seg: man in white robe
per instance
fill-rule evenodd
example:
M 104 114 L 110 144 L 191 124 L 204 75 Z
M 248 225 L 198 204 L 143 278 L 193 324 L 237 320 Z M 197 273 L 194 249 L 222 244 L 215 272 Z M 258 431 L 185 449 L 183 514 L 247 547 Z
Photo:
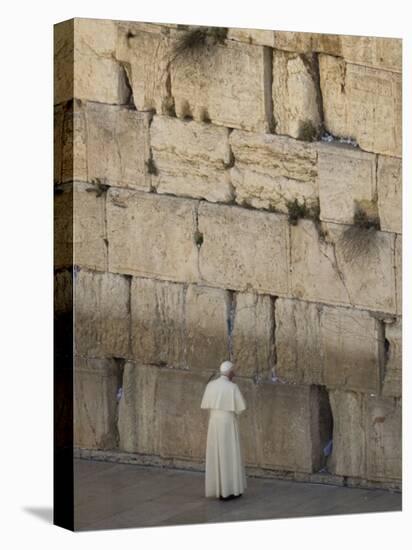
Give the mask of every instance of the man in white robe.
M 246 488 L 247 484 L 243 457 L 239 435 L 238 416 L 246 407 L 244 399 L 238 386 L 232 380 L 234 373 L 234 365 L 229 361 L 224 361 L 220 367 L 220 377 L 209 382 L 206 387 L 201 404 L 201 408 L 210 410 L 207 438 L 206 453 L 205 496 L 219 498 L 225 500 L 240 497 Z

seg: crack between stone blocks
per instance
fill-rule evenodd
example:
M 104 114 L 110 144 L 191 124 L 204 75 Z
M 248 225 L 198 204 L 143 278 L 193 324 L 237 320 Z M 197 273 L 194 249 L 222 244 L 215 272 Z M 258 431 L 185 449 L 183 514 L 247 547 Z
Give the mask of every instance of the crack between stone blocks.
M 236 292 L 232 290 L 227 290 L 228 299 L 227 304 L 227 316 L 228 338 L 228 350 L 229 360 L 232 361 L 233 359 L 233 333 L 235 322 L 236 313 L 237 297 Z
M 349 303 L 353 306 L 353 303 L 348 289 L 346 283 L 344 276 L 338 264 L 336 252 L 336 243 L 334 242 L 328 241 L 328 243 L 331 247 L 333 252 L 333 262 L 330 258 L 322 249 L 322 244 L 320 245 L 319 250 L 322 255 L 331 263 L 332 267 L 338 275 L 342 283 L 347 294 Z
M 267 133 L 271 134 L 275 133 L 276 122 L 274 119 L 274 109 L 272 87 L 273 89 L 273 49 L 267 46 L 262 46 L 263 50 L 263 80 L 264 102 L 265 116 L 267 129 Z
M 271 380 L 276 382 L 277 351 L 276 344 L 276 302 L 279 297 L 275 296 L 269 295 L 270 303 L 270 342 L 269 367 L 269 371 L 271 374 Z
M 320 81 L 319 56 L 319 54 L 315 52 L 312 53 L 313 74 L 313 78 L 316 90 L 316 100 L 318 107 L 320 118 L 320 122 L 319 135 L 322 135 L 325 131 L 325 122 L 324 111 L 323 96 Z
M 103 240 L 105 245 L 106 251 L 106 271 L 109 272 L 109 247 L 108 232 L 107 215 L 108 211 L 107 206 L 107 193 L 104 193 L 104 235 Z
M 204 281 L 201 271 L 200 260 L 200 249 L 203 243 L 203 234 L 199 230 L 199 209 L 201 200 L 197 200 L 194 205 L 193 214 L 193 224 L 194 228 L 193 233 L 193 239 L 195 243 L 197 250 L 197 267 L 199 279 L 202 284 Z
M 128 102 L 124 104 L 131 110 L 137 111 L 137 108 L 135 104 L 132 85 L 131 80 L 131 67 L 130 63 L 126 62 L 120 62 L 118 61 L 124 81 L 124 82 L 129 94 L 127 101 Z

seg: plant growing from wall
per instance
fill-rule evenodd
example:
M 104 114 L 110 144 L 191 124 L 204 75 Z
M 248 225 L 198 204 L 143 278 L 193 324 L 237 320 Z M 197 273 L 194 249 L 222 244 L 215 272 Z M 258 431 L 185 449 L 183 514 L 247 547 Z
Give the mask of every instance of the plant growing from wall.
M 85 190 L 89 192 L 94 192 L 96 193 L 96 197 L 100 197 L 102 194 L 106 193 L 110 186 L 106 183 L 106 178 L 100 179 L 102 178 L 94 178 L 90 181 L 94 186 L 95 187 L 90 187 Z
M 190 55 L 204 51 L 208 47 L 214 46 L 218 44 L 224 44 L 229 29 L 220 27 L 196 27 L 182 32 L 176 42 L 173 49 L 173 56 L 171 62 L 175 61 L 179 57 Z
M 304 141 L 310 142 L 315 141 L 318 139 L 320 132 L 309 119 L 301 122 L 299 127 L 299 131 L 297 139 Z
M 313 221 L 317 230 L 320 239 L 324 239 L 327 233 L 322 227 L 320 217 L 320 208 L 319 199 L 318 199 L 308 207 L 305 199 L 300 203 L 296 197 L 294 200 L 286 200 L 286 206 L 288 210 L 288 220 L 291 225 L 297 225 L 300 219 L 309 219 Z
M 377 231 L 380 230 L 380 222 L 377 210 L 376 201 L 364 201 L 355 203 L 354 223 L 344 231 L 341 237 L 342 252 L 346 261 L 352 262 L 376 249 L 377 245 Z

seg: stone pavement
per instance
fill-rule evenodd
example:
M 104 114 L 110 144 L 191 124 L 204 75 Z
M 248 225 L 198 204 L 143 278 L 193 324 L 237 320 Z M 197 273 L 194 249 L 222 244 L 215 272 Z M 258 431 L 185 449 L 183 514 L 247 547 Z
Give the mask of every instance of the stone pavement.
M 318 484 L 248 477 L 248 489 L 241 498 L 228 501 L 204 498 L 204 474 L 197 472 L 79 459 L 75 459 L 75 530 L 91 530 L 224 522 L 344 514 L 400 511 L 402 507 L 402 494 L 379 489 L 361 489 Z

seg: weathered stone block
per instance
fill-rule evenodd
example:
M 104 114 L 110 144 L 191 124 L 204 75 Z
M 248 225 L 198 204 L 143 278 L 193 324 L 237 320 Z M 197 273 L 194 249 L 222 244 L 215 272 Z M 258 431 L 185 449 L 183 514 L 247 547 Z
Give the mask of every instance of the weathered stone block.
M 238 385 L 244 398 L 246 405 L 246 409 L 238 416 L 240 440 L 241 444 L 241 450 L 246 466 L 259 466 L 259 456 L 260 432 L 258 432 L 258 418 L 256 408 L 256 384 L 250 379 L 235 377 L 233 381 Z
M 128 190 L 111 188 L 107 195 L 107 226 L 109 245 L 109 271 L 185 282 L 193 282 L 197 280 L 197 248 L 194 238 L 196 205 L 195 201 L 163 196 Z
M 133 100 L 136 107 L 139 111 L 149 111 L 154 110 L 159 114 L 168 114 L 167 108 L 172 106 L 169 88 L 169 75 L 168 68 L 171 56 L 171 41 L 169 35 L 169 30 L 160 26 L 134 22 L 118 22 L 117 33 L 116 59 L 124 65 L 127 77 L 133 92 Z
M 82 181 L 87 181 L 87 153 L 86 120 L 84 110 L 79 100 L 76 100 L 64 106 L 64 112 L 62 132 L 62 148 L 61 153 L 62 157 L 61 166 L 61 182 Z
M 73 184 L 68 184 L 54 189 L 54 201 L 53 205 L 54 209 L 54 233 L 53 237 L 54 251 L 54 268 L 59 269 L 73 266 L 74 261 L 73 240 L 73 233 L 74 229 L 73 224 L 73 211 L 74 197 Z
M 396 312 L 398 315 L 402 315 L 402 253 L 402 235 L 397 234 L 395 240 L 395 273 L 396 295 Z
M 395 276 L 393 268 L 394 248 L 394 234 L 373 230 L 374 234 L 359 232 L 349 238 L 344 236 L 348 226 L 330 223 L 324 224 L 328 234 L 326 239 L 320 239 L 314 223 L 309 220 L 300 220 L 297 226 L 291 226 L 291 235 L 292 295 L 297 298 L 334 304 L 351 305 L 366 309 L 377 310 L 393 313 L 396 308 Z M 354 246 L 359 253 L 353 258 L 348 256 Z
M 220 286 L 231 289 L 244 290 L 252 288 L 263 293 L 286 294 L 288 290 L 288 223 L 285 216 L 271 213 L 253 211 L 237 207 L 210 204 L 202 203 L 199 208 L 199 230 L 203 235 L 203 243 L 200 248 L 199 257 L 199 269 L 202 280 L 212 286 Z
M 339 475 L 359 477 L 371 480 L 400 480 L 402 475 L 401 466 L 401 450 L 402 446 L 401 429 L 401 403 L 399 399 L 369 395 L 362 395 L 350 392 L 330 391 L 330 400 L 334 419 L 333 440 L 333 450 L 330 465 L 332 473 Z
M 366 461 L 366 476 L 369 479 L 380 480 L 400 480 L 402 477 L 402 408 L 400 399 L 384 398 L 374 397 L 365 398 L 365 436 L 367 444 Z
M 386 361 L 384 368 L 384 373 L 382 393 L 385 396 L 402 397 L 402 318 L 399 317 L 392 323 L 385 324 L 385 337 L 389 348 L 387 352 Z
M 376 156 L 362 151 L 349 145 L 341 144 L 328 144 L 324 143 L 318 145 L 318 173 L 320 208 L 320 216 L 322 220 L 349 224 L 353 223 L 357 203 L 361 201 L 373 201 L 376 196 Z
M 148 171 L 148 163 L 150 156 L 149 131 L 150 114 L 139 112 L 115 105 L 105 105 L 88 103 L 85 112 L 87 127 L 87 167 L 89 180 L 99 179 L 116 186 L 133 188 L 143 190 L 150 191 L 150 175 Z
M 398 73 L 373 69 L 355 64 L 347 63 L 341 58 L 321 54 L 319 58 L 320 76 L 326 129 L 334 135 L 354 138 L 363 150 L 400 157 L 402 152 L 401 77 Z
M 275 47 L 275 33 L 271 30 L 255 29 L 233 28 L 228 29 L 227 39 L 252 44 L 271 47 Z
M 378 202 L 380 222 L 382 230 L 391 231 L 398 233 L 402 233 L 402 163 L 401 159 L 379 155 L 378 160 L 377 182 L 378 190 Z
M 154 454 L 158 453 L 158 442 L 159 436 L 155 397 L 157 383 L 161 383 L 158 379 L 159 368 L 126 362 L 123 373 L 121 398 L 119 404 L 118 421 L 119 443 L 119 450 L 134 453 Z
M 54 322 L 53 326 L 54 348 L 55 357 L 59 356 L 59 365 L 61 357 L 71 357 L 73 352 L 73 273 L 72 269 L 66 269 L 54 273 L 54 283 L 53 287 L 54 293 Z
M 53 154 L 53 174 L 54 184 L 58 184 L 61 182 L 62 164 L 62 147 L 63 127 L 64 113 L 63 106 L 58 105 L 54 107 L 53 130 L 54 143 Z
M 346 392 L 333 390 L 328 393 L 333 417 L 333 448 L 329 463 L 329 469 L 333 474 L 346 476 L 361 477 L 365 477 L 366 472 L 365 461 L 366 445 L 362 411 L 362 395 L 352 392 Z
M 185 346 L 187 355 L 186 359 L 189 369 L 195 369 L 209 371 L 218 369 L 221 363 L 228 358 L 228 331 L 229 299 L 227 291 L 219 289 L 191 285 L 187 288 L 185 313 L 186 331 Z
M 168 193 L 199 198 L 204 198 L 212 202 L 226 202 L 232 199 L 232 190 L 229 173 L 227 168 L 231 161 L 231 156 L 228 139 L 229 129 L 191 121 L 184 121 L 169 117 L 162 117 L 156 116 L 151 124 L 150 132 L 155 174 L 152 178 L 152 184 L 156 189 L 158 193 Z
M 228 40 L 224 45 L 216 44 L 211 51 L 205 48 L 199 52 L 189 52 L 179 56 L 171 63 L 171 81 L 177 116 L 183 118 L 190 116 L 198 121 L 207 120 L 219 125 L 256 131 L 267 132 L 271 126 L 271 57 L 268 49 L 261 46 L 250 45 Z
M 321 123 L 320 97 L 318 90 L 316 70 L 311 60 L 302 54 L 298 54 L 274 50 L 273 57 L 273 83 L 272 87 L 273 99 L 273 114 L 276 125 L 275 130 L 277 134 L 285 134 L 295 138 L 306 139 L 312 139 L 312 135 L 307 135 L 313 133 L 314 138 Z
M 380 322 L 366 311 L 335 307 L 300 301 L 279 298 L 276 302 L 276 343 L 277 361 L 275 372 L 280 379 L 287 382 L 309 384 L 318 384 L 364 392 L 378 392 L 380 387 L 380 365 L 383 358 L 383 336 Z
M 259 208 L 274 209 L 287 213 L 286 201 L 297 198 L 302 203 L 304 199 L 309 204 L 315 202 L 318 196 L 317 177 L 317 155 L 314 146 L 287 137 L 270 134 L 259 134 L 237 130 L 233 130 L 230 136 L 230 143 L 235 159 L 235 165 L 230 172 L 236 196 L 236 202 Z
M 127 85 L 123 68 L 113 57 L 116 45 L 117 30 L 115 21 L 107 20 L 75 18 L 55 26 L 55 93 L 54 102 L 59 103 L 69 100 L 74 97 L 104 103 L 118 104 L 127 103 L 130 94 Z
M 161 379 L 156 386 L 156 414 L 158 418 L 159 434 L 159 454 L 163 457 L 173 457 L 179 459 L 192 459 L 205 461 L 208 415 L 205 410 L 199 409 L 205 387 L 209 376 L 170 369 L 165 369 L 160 373 Z
M 271 297 L 250 292 L 236 294 L 234 298 L 235 302 L 233 312 L 233 326 L 231 332 L 231 343 L 232 359 L 236 367 L 237 374 L 244 376 L 261 375 L 269 377 L 274 364 L 274 309 Z
M 132 278 L 132 332 L 133 354 L 138 361 L 188 369 L 214 371 L 228 355 L 228 326 L 227 322 L 229 313 L 228 294 L 224 290 L 193 285 L 185 285 L 139 278 Z
M 257 416 L 259 465 L 274 469 L 301 472 L 313 472 L 318 470 L 321 464 L 323 446 L 326 442 L 321 440 L 319 419 L 316 410 L 319 406 L 319 389 L 314 387 L 267 383 L 256 386 L 256 400 L 254 404 Z
M 358 36 L 311 33 L 304 32 L 274 31 L 274 48 L 293 52 L 306 53 L 317 52 L 343 58 L 349 62 L 364 66 L 398 72 L 402 72 L 402 43 L 400 39 L 390 38 Z
M 79 270 L 75 272 L 74 290 L 75 302 L 75 345 L 76 353 L 94 357 L 128 357 L 130 353 L 129 347 L 130 331 L 130 323 L 129 302 L 130 284 L 128 278 L 116 274 L 91 272 Z
M 106 199 L 105 194 L 100 195 L 91 185 L 83 183 L 76 182 L 73 184 L 74 188 L 73 210 L 74 216 L 74 265 L 102 271 L 107 270 L 107 241 L 105 223 L 105 209 Z
M 117 421 L 117 392 L 120 372 L 115 359 L 101 359 L 76 357 L 74 377 L 75 382 L 74 399 L 74 443 L 77 447 L 93 449 L 112 449 L 116 447 L 118 442 Z

